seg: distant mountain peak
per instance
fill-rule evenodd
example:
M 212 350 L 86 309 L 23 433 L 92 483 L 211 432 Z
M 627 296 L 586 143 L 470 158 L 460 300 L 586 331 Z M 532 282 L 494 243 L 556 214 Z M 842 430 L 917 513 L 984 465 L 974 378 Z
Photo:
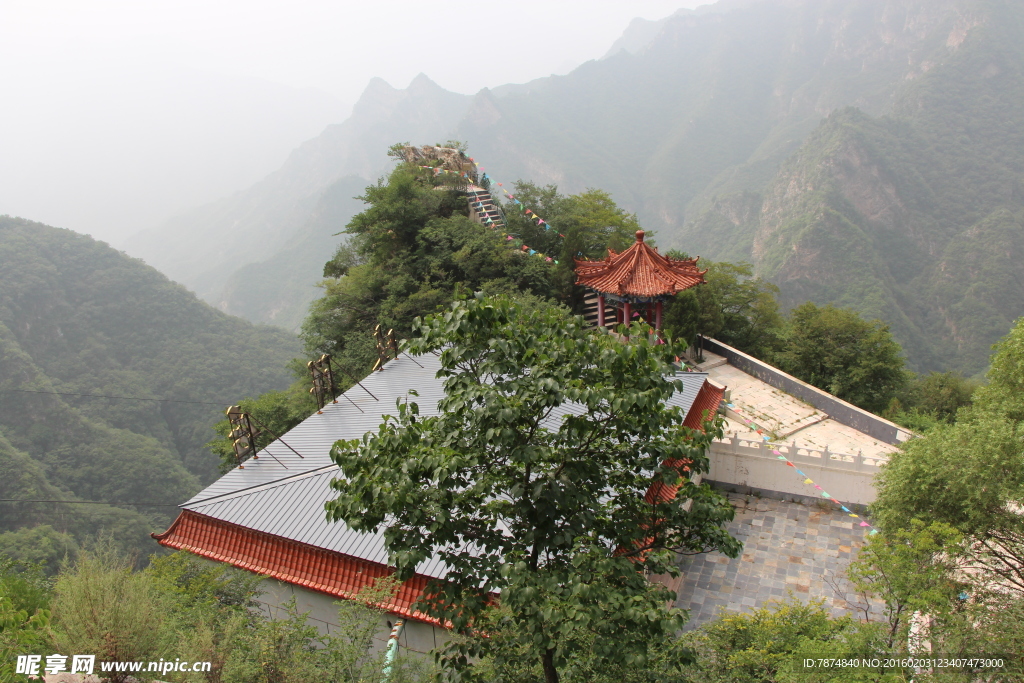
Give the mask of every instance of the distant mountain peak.
M 406 90 L 411 94 L 423 94 L 429 92 L 431 93 L 435 92 L 444 91 L 444 89 L 430 78 L 424 73 L 420 72 L 410 83 Z

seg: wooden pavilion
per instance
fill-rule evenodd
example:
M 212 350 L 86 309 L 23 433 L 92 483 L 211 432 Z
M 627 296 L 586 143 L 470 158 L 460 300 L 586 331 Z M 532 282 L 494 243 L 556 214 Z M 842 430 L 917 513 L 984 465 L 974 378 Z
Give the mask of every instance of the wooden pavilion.
M 605 327 L 606 306 L 610 305 L 615 309 L 616 324 L 629 323 L 636 312 L 649 321 L 653 320 L 655 329 L 660 330 L 662 326 L 663 301 L 681 291 L 705 283 L 704 273 L 695 266 L 698 259 L 672 259 L 662 255 L 644 242 L 644 231 L 639 229 L 636 233 L 636 242 L 620 254 L 610 249 L 607 257 L 599 261 L 575 259 L 576 283 L 596 292 L 598 299 L 598 326 Z

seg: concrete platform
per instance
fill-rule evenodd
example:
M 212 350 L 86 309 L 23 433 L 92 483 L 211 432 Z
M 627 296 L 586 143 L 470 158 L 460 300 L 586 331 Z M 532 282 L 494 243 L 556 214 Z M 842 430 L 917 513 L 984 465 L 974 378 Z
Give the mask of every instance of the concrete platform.
M 734 408 L 726 412 L 726 433 L 746 439 L 760 440 L 766 435 L 774 443 L 790 444 L 799 448 L 826 449 L 832 452 L 883 459 L 898 448 L 832 419 L 814 407 L 727 363 L 726 359 L 711 352 L 704 351 L 704 362 L 695 368 L 708 372 L 711 382 L 727 387 Z M 760 435 L 746 423 L 752 421 L 763 430 Z

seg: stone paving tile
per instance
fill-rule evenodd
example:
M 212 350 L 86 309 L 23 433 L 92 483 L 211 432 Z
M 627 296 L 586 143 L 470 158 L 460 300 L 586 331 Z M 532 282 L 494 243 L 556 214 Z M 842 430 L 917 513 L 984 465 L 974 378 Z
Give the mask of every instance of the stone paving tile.
M 680 564 L 683 575 L 675 606 L 691 610 L 687 629 L 695 628 L 713 619 L 723 609 L 748 612 L 791 594 L 803 601 L 824 598 L 826 607 L 836 616 L 847 614 L 858 616 L 847 604 L 846 599 L 855 601 L 852 591 L 847 597 L 836 592 L 848 590 L 843 574 L 866 538 L 866 529 L 853 525 L 842 511 L 785 501 L 730 494 L 729 498 L 736 509 L 735 519 L 728 526 L 730 533 L 744 543 L 740 556 L 734 559 L 715 553 L 683 558 Z

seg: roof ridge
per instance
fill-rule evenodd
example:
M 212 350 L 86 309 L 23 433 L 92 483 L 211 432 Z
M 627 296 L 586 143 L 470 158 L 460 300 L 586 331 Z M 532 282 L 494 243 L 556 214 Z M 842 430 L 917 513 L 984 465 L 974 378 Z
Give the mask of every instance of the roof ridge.
M 246 495 L 250 495 L 265 490 L 292 483 L 316 475 L 322 474 L 328 470 L 339 468 L 333 461 L 330 465 L 325 465 L 321 467 L 270 481 L 219 494 L 196 501 L 192 499 L 178 506 L 180 509 L 191 510 L 196 506 L 211 504 L 217 502 L 221 502 Z

